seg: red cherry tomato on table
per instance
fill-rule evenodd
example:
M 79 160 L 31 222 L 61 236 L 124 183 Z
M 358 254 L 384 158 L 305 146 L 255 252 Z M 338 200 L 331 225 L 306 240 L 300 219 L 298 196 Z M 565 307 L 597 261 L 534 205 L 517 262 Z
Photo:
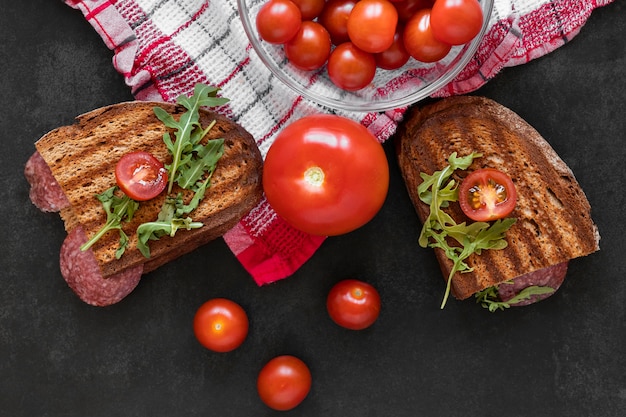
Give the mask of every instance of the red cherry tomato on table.
M 366 87 L 374 78 L 376 70 L 376 62 L 373 54 L 363 51 L 358 48 L 351 42 L 346 42 L 337 46 L 330 54 L 327 64 L 327 69 L 328 75 L 332 82 L 339 87 L 347 91 L 355 91 Z
M 375 53 L 382 52 L 391 46 L 394 36 L 398 19 L 398 15 L 396 10 L 392 3 L 387 0 L 360 0 L 354 5 L 347 22 L 347 30 L 351 42 L 360 49 L 366 52 Z
M 194 333 L 198 341 L 206 348 L 216 352 L 228 352 L 234 350 L 242 344 L 248 334 L 249 324 L 247 315 L 242 307 L 238 304 L 230 300 L 222 298 L 217 298 L 208 301 L 201 305 L 194 316 L 193 327 Z
M 436 0 L 432 7 L 431 18 L 432 31 L 435 37 L 441 41 L 453 45 L 459 45 L 464 44 L 472 40 L 481 30 L 483 23 L 483 13 L 480 4 L 477 0 Z
M 256 24 L 259 35 L 262 39 L 270 43 L 277 44 L 282 44 L 290 40 L 297 33 L 302 21 L 302 16 L 300 10 L 297 5 L 290 0 L 270 0 L 262 6 L 259 11 L 256 18 Z
M 168 179 L 167 171 L 162 163 L 151 154 L 143 151 L 139 151 L 126 154 L 118 161 L 115 170 L 115 175 L 117 184 L 124 193 L 134 200 L 139 201 L 145 201 L 156 197 L 165 189 Z
M 517 193 L 513 182 L 507 174 L 499 170 L 491 168 L 483 168 L 472 172 L 462 181 L 459 187 L 459 204 L 464 213 L 471 219 L 477 221 L 491 221 L 506 217 L 512 212 L 515 207 L 517 199 Z
M 330 35 L 333 44 L 336 45 L 349 41 L 349 38 L 347 30 L 347 20 L 357 0 L 329 0 L 325 5 L 323 10 L 318 18 L 318 22 L 326 28 Z
M 285 54 L 291 64 L 303 70 L 314 70 L 323 66 L 326 62 L 330 53 L 331 47 L 331 41 L 330 36 L 325 28 L 319 23 L 311 21 L 303 21 L 299 30 L 295 36 L 284 45 Z
M 434 36 L 430 21 L 431 17 L 431 13 L 430 9 L 423 9 L 419 11 L 406 23 L 403 36 L 404 47 L 411 56 L 419 61 L 427 63 L 435 62 L 445 57 L 451 49 L 451 45 L 440 41 Z
M 274 358 L 267 363 L 261 370 L 258 376 L 257 383 L 257 388 L 259 396 L 263 402 L 269 407 L 276 410 L 283 411 L 293 409 L 303 401 L 309 393 L 312 383 L 312 377 L 309 368 L 303 361 L 296 357 L 289 355 L 282 355 Z
M 264 164 L 263 185 L 267 200 L 277 213 L 295 228 L 311 234 L 329 236 L 343 234 L 352 231 L 370 221 L 382 207 L 387 194 L 389 182 L 389 170 L 385 152 L 375 137 L 362 125 L 350 119 L 335 115 L 321 114 L 304 117 L 292 123 L 280 132 L 268 150 Z
M 337 324 L 343 327 L 353 330 L 362 330 L 372 325 L 377 319 L 379 315 L 381 306 L 381 301 L 378 291 L 370 284 L 358 280 L 348 279 L 339 282 L 330 290 L 327 299 L 327 310 L 332 320 Z

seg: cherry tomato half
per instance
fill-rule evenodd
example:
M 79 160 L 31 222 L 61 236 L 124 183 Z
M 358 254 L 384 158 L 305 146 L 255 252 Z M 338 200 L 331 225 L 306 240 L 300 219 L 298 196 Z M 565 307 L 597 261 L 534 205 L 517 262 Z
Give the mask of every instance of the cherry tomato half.
M 201 305 L 194 316 L 193 327 L 194 333 L 198 341 L 206 348 L 216 352 L 228 352 L 234 350 L 242 344 L 248 334 L 249 324 L 248 318 L 244 309 L 238 304 L 230 300 L 222 298 L 216 298 L 208 301 Z
M 293 409 L 303 401 L 309 393 L 312 383 L 312 377 L 309 368 L 303 361 L 296 357 L 289 355 L 277 356 L 271 360 L 263 367 L 259 373 L 257 381 L 257 391 L 262 401 L 269 407 L 276 410 L 283 411 Z
M 469 42 L 480 32 L 483 22 L 483 13 L 480 4 L 477 0 L 436 0 L 432 7 L 431 18 L 432 31 L 435 37 L 441 41 L 453 45 L 460 45 Z
M 336 283 L 329 292 L 327 299 L 327 310 L 332 320 L 337 324 L 343 327 L 353 330 L 362 330 L 372 325 L 377 319 L 379 315 L 381 306 L 381 301 L 378 291 L 370 284 L 357 280 L 351 279 L 347 279 Z
M 433 35 L 432 27 L 430 22 L 431 16 L 431 9 L 422 9 L 413 15 L 413 16 L 406 24 L 403 36 L 404 47 L 411 56 L 419 61 L 427 63 L 435 62 L 445 57 L 451 49 L 452 46 L 439 40 Z
M 375 53 L 382 52 L 391 46 L 394 36 L 398 19 L 398 14 L 393 4 L 387 0 L 360 0 L 354 6 L 347 20 L 347 29 L 351 42 L 360 49 L 366 52 Z
M 167 171 L 162 163 L 151 154 L 143 151 L 136 151 L 124 155 L 118 162 L 115 169 L 115 175 L 117 184 L 124 193 L 134 200 L 139 201 L 145 201 L 156 197 L 165 189 L 168 179 Z
M 483 168 L 472 172 L 462 181 L 459 187 L 459 204 L 464 213 L 471 219 L 477 221 L 491 221 L 506 217 L 512 212 L 515 207 L 517 199 L 517 193 L 513 182 L 507 174 L 499 170 L 491 168 Z
M 372 219 L 382 207 L 387 194 L 389 182 L 389 170 L 385 152 L 375 137 L 362 125 L 345 117 L 327 114 L 319 114 L 304 117 L 292 123 L 280 132 L 268 150 L 264 164 L 263 185 L 268 202 L 281 217 L 295 228 L 311 234 L 328 236 L 344 234 L 360 227 Z
M 301 12 L 297 5 L 290 0 L 270 0 L 262 6 L 257 15 L 256 20 L 256 24 L 259 35 L 263 40 L 273 44 L 282 44 L 290 40 L 297 33 L 302 21 L 302 17 Z

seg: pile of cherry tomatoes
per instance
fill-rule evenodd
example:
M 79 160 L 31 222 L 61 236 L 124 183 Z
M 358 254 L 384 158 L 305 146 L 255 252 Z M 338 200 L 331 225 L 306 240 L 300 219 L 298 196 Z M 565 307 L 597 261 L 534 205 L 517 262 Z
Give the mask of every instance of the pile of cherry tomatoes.
M 337 86 L 348 91 L 356 91 L 368 85 L 374 77 L 377 68 L 391 70 L 400 68 L 412 58 L 425 63 L 435 62 L 444 58 L 450 51 L 452 46 L 465 44 L 477 36 L 483 24 L 482 8 L 478 0 L 268 0 L 260 9 L 256 18 L 256 26 L 260 38 L 269 43 L 283 45 L 285 55 L 292 65 L 303 70 L 317 70 L 326 64 L 329 78 Z
M 312 383 L 312 376 L 309 368 L 301 359 L 291 355 L 280 355 L 267 362 L 258 373 L 257 382 L 258 395 L 264 404 L 273 409 L 283 411 L 293 409 L 303 401 L 309 393 Z M 215 298 L 204 303 L 196 312 L 193 323 L 194 334 L 200 343 L 206 348 L 216 352 L 229 352 L 240 346 L 246 339 L 250 327 L 246 311 L 236 302 L 223 298 Z M 378 319 L 381 303 L 379 293 L 372 285 L 358 280 L 346 279 L 335 284 L 328 293 L 326 306 L 330 318 L 340 326 L 353 330 L 362 330 L 372 325 Z

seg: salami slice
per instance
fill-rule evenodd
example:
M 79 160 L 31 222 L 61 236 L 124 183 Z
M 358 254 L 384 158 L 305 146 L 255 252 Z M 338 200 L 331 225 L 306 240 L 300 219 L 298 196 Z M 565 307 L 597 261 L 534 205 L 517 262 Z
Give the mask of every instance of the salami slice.
M 522 275 L 516 278 L 510 283 L 503 283 L 498 285 L 498 293 L 501 300 L 505 302 L 511 299 L 526 288 L 531 286 L 550 287 L 554 289 L 554 292 L 545 294 L 533 295 L 529 298 L 510 305 L 513 306 L 523 306 L 531 304 L 544 299 L 548 297 L 558 290 L 565 278 L 568 266 L 568 262 L 563 262 L 550 267 L 543 268 L 533 272 Z
M 103 278 L 100 268 L 94 255 L 91 250 L 81 251 L 80 246 L 87 241 L 87 236 L 80 226 L 73 229 L 68 235 L 61 246 L 60 259 L 60 266 L 61 272 L 68 285 L 78 296 L 85 303 L 96 306 L 106 306 L 114 304 L 120 301 L 136 288 L 141 278 L 143 270 L 143 265 L 125 270 L 108 278 Z
M 34 205 L 44 212 L 57 212 L 69 205 L 69 201 L 54 177 L 49 167 L 39 152 L 35 152 L 29 159 L 26 164 L 24 174 L 31 187 L 30 189 L 29 196 Z

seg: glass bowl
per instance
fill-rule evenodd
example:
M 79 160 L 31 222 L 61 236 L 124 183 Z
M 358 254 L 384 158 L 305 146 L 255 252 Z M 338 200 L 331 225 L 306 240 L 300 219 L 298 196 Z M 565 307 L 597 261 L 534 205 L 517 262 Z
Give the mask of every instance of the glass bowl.
M 453 80 L 468 63 L 476 51 L 487 28 L 491 15 L 494 0 L 479 0 L 483 13 L 483 25 L 478 35 L 469 43 L 454 47 L 445 58 L 435 63 L 426 64 L 411 58 L 402 68 L 395 70 L 377 69 L 374 80 L 365 88 L 352 92 L 346 91 L 334 85 L 327 75 L 326 66 L 316 71 L 303 71 L 291 65 L 285 57 L 282 46 L 271 44 L 260 39 L 256 27 L 256 15 L 267 0 L 237 0 L 240 16 L 245 31 L 258 57 L 275 76 L 299 95 L 314 102 L 332 109 L 373 112 L 405 107 L 426 98 Z

